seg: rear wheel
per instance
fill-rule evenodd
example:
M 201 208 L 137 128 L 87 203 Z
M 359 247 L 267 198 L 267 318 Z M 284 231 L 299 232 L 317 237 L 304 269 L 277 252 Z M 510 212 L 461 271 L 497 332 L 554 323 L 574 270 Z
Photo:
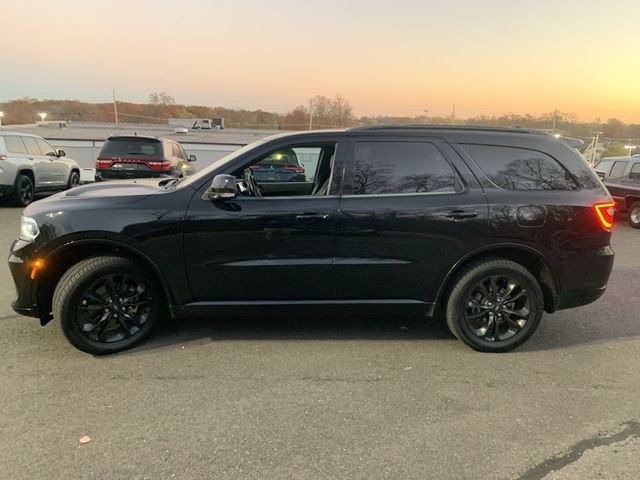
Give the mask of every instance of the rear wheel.
M 15 189 L 10 198 L 11 203 L 20 207 L 25 207 L 32 203 L 34 196 L 34 186 L 33 182 L 29 176 L 23 174 L 19 174 L 16 183 Z
M 635 201 L 630 207 L 628 211 L 628 221 L 631 227 L 636 229 L 640 228 L 640 201 Z
M 55 290 L 53 300 L 53 316 L 60 319 L 63 332 L 66 337 L 74 346 L 83 351 L 94 354 L 105 354 L 118 352 L 130 348 L 139 343 L 149 336 L 158 320 L 162 305 L 162 297 L 160 288 L 154 277 L 130 259 L 110 256 L 102 256 L 87 259 L 78 263 L 69 269 L 61 278 Z
M 472 265 L 461 273 L 456 279 L 447 303 L 446 314 L 448 326 L 454 335 L 475 350 L 486 352 L 505 352 L 518 347 L 531 337 L 539 325 L 543 311 L 543 296 L 538 282 L 526 268 L 510 260 L 494 259 Z

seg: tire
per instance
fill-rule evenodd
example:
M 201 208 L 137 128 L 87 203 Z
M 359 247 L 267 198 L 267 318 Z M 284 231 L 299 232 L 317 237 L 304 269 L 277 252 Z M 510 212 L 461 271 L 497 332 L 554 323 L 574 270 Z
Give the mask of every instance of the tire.
M 531 273 L 521 265 L 512 261 L 501 259 L 491 259 L 472 264 L 456 276 L 446 306 L 446 316 L 448 327 L 454 335 L 474 350 L 485 352 L 506 352 L 520 346 L 532 336 L 541 321 L 544 307 L 543 294 L 537 281 Z
M 630 226 L 637 229 L 640 228 L 640 201 L 636 201 L 629 206 L 628 213 L 628 221 Z
M 100 256 L 86 259 L 72 266 L 61 278 L 56 287 L 53 298 L 53 316 L 59 318 L 64 335 L 72 345 L 85 352 L 98 355 L 114 353 L 131 348 L 149 337 L 157 323 L 163 307 L 163 297 L 161 289 L 155 277 L 128 258 L 112 256 Z
M 72 171 L 69 177 L 66 189 L 70 189 L 80 184 L 80 176 L 77 171 Z
M 19 207 L 25 207 L 32 203 L 34 198 L 34 186 L 33 182 L 29 176 L 23 174 L 19 174 L 16 180 L 14 192 L 9 197 L 12 204 Z

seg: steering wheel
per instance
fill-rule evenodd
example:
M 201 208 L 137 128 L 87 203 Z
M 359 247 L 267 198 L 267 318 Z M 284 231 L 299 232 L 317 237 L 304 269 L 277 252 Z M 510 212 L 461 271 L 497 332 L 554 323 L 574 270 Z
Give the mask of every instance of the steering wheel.
M 250 192 L 250 196 L 255 197 L 263 197 L 262 192 L 254 177 L 253 173 L 249 169 L 248 168 L 249 172 L 245 172 L 245 178 L 249 192 Z

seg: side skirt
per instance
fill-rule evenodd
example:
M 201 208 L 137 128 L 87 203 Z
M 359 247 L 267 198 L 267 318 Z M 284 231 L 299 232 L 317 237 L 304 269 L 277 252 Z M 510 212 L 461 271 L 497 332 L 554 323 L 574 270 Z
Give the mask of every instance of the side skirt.
M 379 300 L 320 300 L 298 301 L 231 301 L 195 302 L 183 305 L 170 305 L 171 314 L 173 318 L 182 318 L 216 316 L 243 316 L 280 315 L 315 315 L 332 314 L 337 315 L 354 314 L 377 315 L 418 315 L 430 317 L 434 315 L 436 304 L 412 300 L 381 299 Z

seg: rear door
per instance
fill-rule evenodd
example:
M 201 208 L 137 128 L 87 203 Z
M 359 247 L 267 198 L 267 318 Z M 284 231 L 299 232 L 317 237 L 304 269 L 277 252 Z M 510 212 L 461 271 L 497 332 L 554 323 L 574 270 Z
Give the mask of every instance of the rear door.
M 481 188 L 467 167 L 446 143 L 436 138 L 415 137 L 363 137 L 351 137 L 349 159 L 344 178 L 343 195 L 340 203 L 335 268 L 337 296 L 344 299 L 385 299 L 433 302 L 446 275 L 455 263 L 466 254 L 486 242 L 488 225 L 487 204 Z

